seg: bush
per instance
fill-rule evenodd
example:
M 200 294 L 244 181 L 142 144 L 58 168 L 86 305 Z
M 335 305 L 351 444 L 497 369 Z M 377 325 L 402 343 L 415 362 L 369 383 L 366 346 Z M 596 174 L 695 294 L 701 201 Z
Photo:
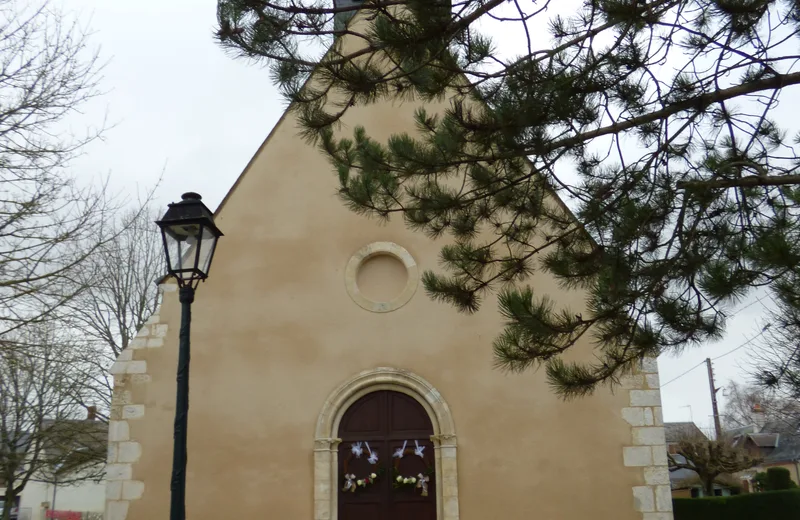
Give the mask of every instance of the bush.
M 800 516 L 800 490 L 785 490 L 725 497 L 719 497 L 684 499 L 673 499 L 675 520 L 795 520 Z
M 777 491 L 797 488 L 797 484 L 791 480 L 790 471 L 785 468 L 777 467 L 775 468 L 770 468 L 765 472 L 758 472 L 754 477 L 753 481 L 756 491 Z
M 790 472 L 788 469 L 780 467 L 766 469 L 766 491 L 774 491 L 792 489 L 798 487 L 791 479 Z
M 757 472 L 753 478 L 753 482 L 754 490 L 758 492 L 767 491 L 768 482 L 766 472 Z

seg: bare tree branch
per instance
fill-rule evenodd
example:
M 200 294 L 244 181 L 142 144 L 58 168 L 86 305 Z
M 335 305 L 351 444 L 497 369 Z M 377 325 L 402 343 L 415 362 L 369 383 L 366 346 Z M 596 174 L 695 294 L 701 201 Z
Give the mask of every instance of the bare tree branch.
M 60 483 L 102 479 L 107 443 L 107 424 L 93 420 L 84 420 L 85 408 L 74 398 L 89 387 L 84 367 L 87 363 L 72 338 L 59 331 L 55 325 L 38 323 L 8 335 L 0 344 L 0 477 L 7 502 L 13 503 L 14 497 L 19 495 L 31 479 L 41 480 L 51 478 L 56 472 Z M 2 520 L 8 520 L 9 508 L 3 511 Z
M 731 439 L 724 436 L 720 439 L 711 440 L 700 433 L 683 435 L 676 444 L 673 452 L 668 452 L 668 463 L 670 471 L 685 469 L 695 472 L 702 484 L 706 496 L 713 496 L 713 486 L 720 476 L 728 475 L 751 468 L 759 463 L 760 459 L 751 456 L 741 448 L 733 446 Z

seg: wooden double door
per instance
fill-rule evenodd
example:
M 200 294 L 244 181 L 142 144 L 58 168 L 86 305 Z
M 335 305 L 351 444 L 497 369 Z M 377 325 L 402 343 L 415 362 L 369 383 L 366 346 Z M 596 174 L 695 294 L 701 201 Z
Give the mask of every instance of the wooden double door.
M 352 405 L 344 415 L 340 424 L 338 435 L 342 440 L 338 454 L 339 463 L 338 474 L 339 481 L 338 520 L 436 520 L 436 496 L 437 476 L 433 471 L 435 458 L 430 437 L 433 433 L 432 423 L 425 409 L 414 399 L 402 393 L 390 391 L 378 391 L 365 396 Z M 412 484 L 400 485 L 396 482 L 397 477 L 415 477 L 420 474 L 427 475 L 427 496 L 423 496 L 423 489 Z M 363 480 L 373 474 L 379 475 L 375 481 L 364 486 L 357 486 L 354 492 L 343 490 L 347 482 L 345 474 L 355 475 L 355 480 Z M 398 461 L 392 455 L 399 449 L 405 445 L 405 455 Z M 377 453 L 377 463 L 373 464 L 369 461 L 370 451 Z M 353 445 L 360 445 L 363 454 L 356 456 L 353 452 Z M 414 453 L 417 446 L 423 447 L 422 457 Z

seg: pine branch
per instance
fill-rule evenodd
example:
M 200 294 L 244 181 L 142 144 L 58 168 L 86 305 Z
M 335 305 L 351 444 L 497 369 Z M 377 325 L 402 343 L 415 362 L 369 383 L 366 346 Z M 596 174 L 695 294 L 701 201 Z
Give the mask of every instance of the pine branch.
M 796 34 L 799 23 L 776 2 L 746 2 L 734 9 L 716 9 L 714 2 L 677 0 L 587 2 L 572 15 L 550 17 L 544 5 L 519 3 L 500 12 L 500 1 L 464 0 L 456 4 L 410 0 L 387 10 L 380 2 L 363 4 L 368 14 L 336 36 L 328 7 L 294 0 L 220 0 L 219 21 L 229 36 L 224 46 L 275 65 L 275 77 L 296 110 L 303 135 L 317 141 L 338 175 L 340 198 L 355 213 L 386 219 L 399 212 L 408 228 L 434 238 L 449 236 L 455 244 L 442 247 L 443 274 L 426 273 L 424 281 L 428 295 L 471 313 L 497 289 L 506 327 L 493 345 L 497 367 L 515 371 L 544 366 L 553 391 L 566 398 L 590 394 L 600 383 L 612 386 L 642 359 L 720 338 L 731 307 L 755 288 L 769 286 L 787 306 L 783 316 L 800 315 L 800 240 L 800 192 L 795 164 L 800 154 L 800 130 L 774 117 L 780 93 L 800 83 L 795 56 L 785 48 L 785 34 Z M 415 116 L 416 128 L 379 142 L 368 135 L 376 130 L 355 125 L 352 138 L 341 138 L 334 126 L 348 118 L 352 107 L 408 101 L 424 104 Z M 529 33 L 530 23 L 548 16 L 551 41 L 537 50 L 531 37 L 524 52 L 512 59 L 498 52 L 478 22 L 488 19 Z M 800 390 L 796 350 L 776 349 L 757 373 L 765 385 Z M 525 289 L 532 274 L 552 277 L 561 287 L 535 296 Z M 572 310 L 559 306 L 564 291 L 577 291 L 584 300 Z M 316 58 L 301 54 L 310 38 L 326 47 L 329 52 Z M 580 343 L 586 357 L 564 361 Z M 450 100 L 447 109 L 428 109 L 425 104 Z M 785 329 L 800 338 L 800 327 Z M 799 134 L 791 143 L 789 129 Z
M 695 96 L 684 101 L 680 101 L 653 112 L 616 123 L 571 137 L 554 141 L 538 150 L 530 148 L 529 153 L 544 154 L 560 148 L 570 148 L 603 136 L 619 134 L 625 131 L 657 121 L 663 120 L 678 113 L 691 110 L 702 112 L 715 103 L 720 103 L 743 96 L 766 90 L 781 89 L 800 83 L 800 72 L 782 74 L 720 90 Z
M 704 180 L 680 181 L 675 184 L 678 189 L 694 190 L 703 189 L 713 189 L 739 187 L 775 186 L 792 185 L 800 184 L 800 175 L 787 175 L 783 176 L 751 176 L 734 179 L 716 179 Z

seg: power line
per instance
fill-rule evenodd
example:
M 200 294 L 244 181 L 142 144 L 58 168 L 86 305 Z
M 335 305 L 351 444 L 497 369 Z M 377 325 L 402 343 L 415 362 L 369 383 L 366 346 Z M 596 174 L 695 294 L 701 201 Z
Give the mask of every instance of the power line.
M 691 368 L 687 370 L 678 376 L 665 383 L 661 385 L 661 388 L 671 383 L 687 374 L 696 368 L 706 363 L 705 359 L 699 363 Z
M 726 356 L 748 345 L 761 336 L 766 332 L 766 330 L 770 328 L 771 324 L 767 323 L 758 334 L 743 343 L 735 348 L 725 353 L 710 359 L 716 360 Z
M 766 324 L 758 334 L 751 338 L 746 341 L 740 345 L 729 351 L 713 358 L 710 360 L 716 360 L 726 356 L 748 345 L 758 338 L 763 335 L 770 326 L 770 324 Z M 676 377 L 661 385 L 661 388 L 677 380 L 686 375 L 690 372 L 707 362 L 704 360 L 692 367 Z
M 726 315 L 726 319 L 730 319 L 746 309 L 758 303 L 760 303 L 767 309 L 766 305 L 764 303 L 763 305 L 762 297 L 758 297 L 757 299 L 744 306 L 740 308 L 735 310 L 731 315 L 727 316 Z
M 713 358 L 711 360 L 716 360 L 726 356 L 750 344 L 756 339 L 764 334 L 771 324 L 767 323 L 757 335 L 749 339 L 740 345 L 729 351 Z M 759 303 L 767 309 L 766 305 L 762 302 L 762 297 L 758 297 L 757 299 L 738 309 L 727 318 L 729 319 L 746 309 L 758 303 Z M 677 380 L 686 375 L 693 370 L 707 362 L 704 360 L 672 379 L 665 383 L 660 385 L 661 388 Z
M 710 359 L 713 361 L 722 358 L 737 351 L 738 350 L 745 347 L 763 335 L 772 324 L 768 323 L 762 327 L 760 332 L 737 347 Z M 661 388 L 663 388 L 669 384 L 681 378 L 696 368 L 705 363 L 705 359 L 685 372 L 678 376 L 671 379 L 662 385 Z M 739 313 L 752 305 L 759 303 L 763 304 L 760 297 L 756 301 L 752 302 L 737 310 L 733 315 L 735 315 Z

